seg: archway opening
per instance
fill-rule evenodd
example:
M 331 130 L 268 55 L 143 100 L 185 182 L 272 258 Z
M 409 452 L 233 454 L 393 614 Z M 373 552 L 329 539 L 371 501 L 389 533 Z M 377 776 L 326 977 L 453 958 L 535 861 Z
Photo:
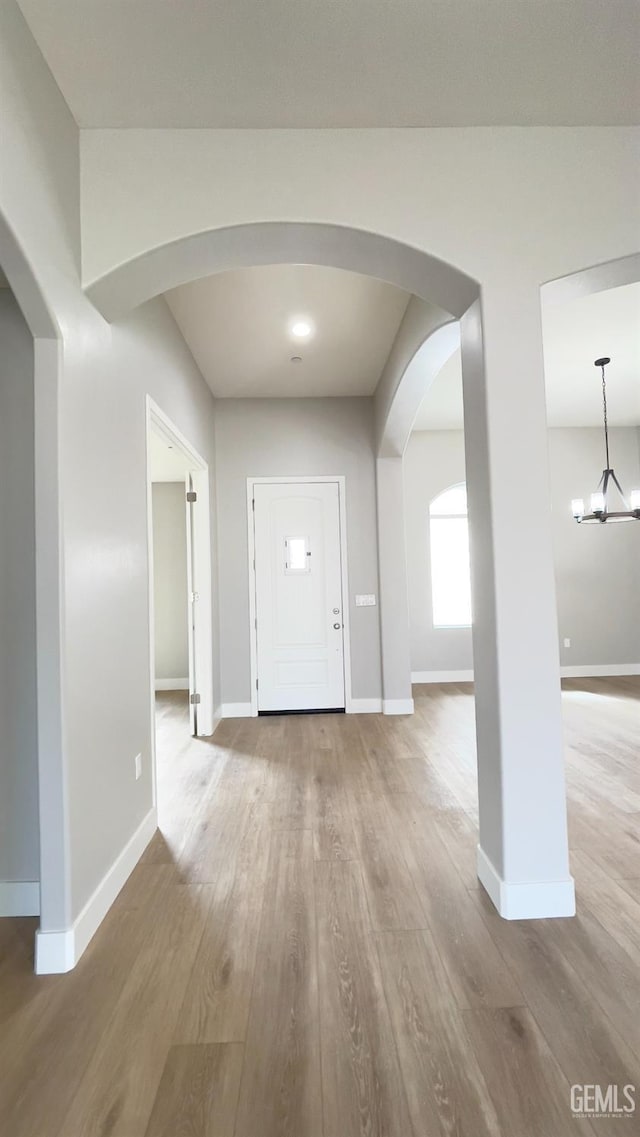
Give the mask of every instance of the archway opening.
M 258 222 L 197 233 L 144 252 L 135 258 L 119 265 L 103 276 L 86 284 L 87 294 L 106 319 L 113 321 L 154 296 L 200 278 L 233 269 L 262 265 L 293 264 L 325 265 L 379 278 L 441 308 L 455 318 L 459 318 L 479 296 L 478 283 L 460 269 L 392 237 L 338 225 L 284 221 L 280 222 Z
M 619 740 L 615 750 L 624 755 L 624 737 L 636 715 L 640 691 L 640 604 L 636 582 L 640 560 L 640 523 L 632 518 L 623 523 L 583 524 L 576 515 L 580 508 L 589 515 L 603 468 L 613 467 L 628 501 L 640 483 L 640 255 L 592 267 L 562 280 L 548 282 L 542 289 L 542 323 L 552 500 L 552 522 L 563 710 L 566 735 L 574 740 L 589 722 L 589 753 L 574 745 L 567 750 L 569 824 L 573 835 L 572 852 L 579 866 L 581 857 L 592 852 L 594 835 L 620 831 L 626 801 L 624 760 L 612 767 L 612 739 Z M 576 792 L 586 761 L 594 792 L 588 799 Z M 605 438 L 602 373 L 595 360 L 610 357 L 606 372 L 607 442 Z M 625 509 L 614 490 L 609 499 L 609 509 Z
M 512 528 L 514 483 L 499 474 L 508 467 L 509 438 L 504 426 L 503 399 L 512 414 L 518 409 L 510 378 L 523 333 L 536 349 L 539 332 L 536 289 L 522 295 L 503 285 L 483 293 L 481 307 L 478 284 L 452 266 L 388 237 L 337 226 L 293 223 L 258 223 L 191 235 L 143 253 L 90 284 L 88 293 L 108 319 L 117 318 L 144 300 L 195 279 L 243 266 L 294 263 L 330 265 L 389 281 L 412 293 L 418 306 L 429 304 L 430 327 L 417 335 L 415 325 L 376 394 L 376 436 L 379 442 L 404 390 L 403 380 L 417 351 L 437 344 L 441 362 L 449 356 L 460 334 L 465 380 L 465 409 L 469 418 L 466 446 L 470 522 L 474 541 L 474 655 L 477 680 L 477 724 L 480 797 L 481 877 L 500 910 L 509 915 L 569 914 L 573 906 L 573 885 L 567 874 L 566 835 L 559 716 L 554 687 L 555 622 L 544 504 L 537 503 L 534 520 L 515 537 Z M 383 711 L 395 715 L 412 711 L 403 516 L 402 431 L 389 453 L 377 452 L 376 477 Z M 535 349 L 523 380 L 532 414 L 527 416 L 526 471 L 519 480 L 528 487 L 544 460 L 544 437 L 538 429 L 541 400 Z M 524 621 L 517 597 L 508 585 L 509 565 L 524 575 L 536 600 L 527 608 L 525 637 L 532 646 L 530 659 L 523 656 L 515 631 L 515 620 Z M 553 797 L 553 834 L 535 866 L 530 855 L 543 816 L 549 818 L 548 797 Z M 539 692 L 537 721 L 530 724 L 520 689 L 534 683 Z M 521 803 L 531 802 L 542 755 L 549 768 L 549 777 L 526 817 Z M 492 345 L 492 395 L 489 399 L 484 340 L 487 332 Z M 517 885 L 537 873 L 531 892 L 524 893 Z M 522 712 L 514 717 L 508 709 L 517 703 Z

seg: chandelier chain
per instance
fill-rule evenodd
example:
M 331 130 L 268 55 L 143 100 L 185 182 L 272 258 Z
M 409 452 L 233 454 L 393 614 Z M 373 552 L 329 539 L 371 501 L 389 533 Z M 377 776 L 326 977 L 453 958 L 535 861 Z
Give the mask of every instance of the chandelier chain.
M 602 377 L 602 393 L 603 401 L 604 423 L 606 458 L 606 469 L 610 468 L 609 450 L 608 427 L 607 405 L 606 390 L 605 365 L 601 365 Z

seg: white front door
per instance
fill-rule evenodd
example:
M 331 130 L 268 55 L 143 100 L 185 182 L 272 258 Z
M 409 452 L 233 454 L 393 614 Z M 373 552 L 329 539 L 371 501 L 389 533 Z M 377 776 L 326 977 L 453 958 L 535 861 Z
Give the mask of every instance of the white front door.
M 256 484 L 254 489 L 255 569 L 256 591 L 258 699 L 258 711 L 286 711 L 345 708 L 345 701 L 339 486 L 337 482 Z

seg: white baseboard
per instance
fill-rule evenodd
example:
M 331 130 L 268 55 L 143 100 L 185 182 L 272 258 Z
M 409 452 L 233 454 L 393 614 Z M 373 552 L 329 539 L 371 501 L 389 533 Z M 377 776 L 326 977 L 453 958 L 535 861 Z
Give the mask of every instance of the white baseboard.
M 640 663 L 623 664 L 601 664 L 566 666 L 560 668 L 561 678 L 590 678 L 640 675 Z M 433 671 L 415 671 L 411 673 L 411 684 L 420 684 L 458 682 L 472 682 L 474 678 L 473 669 L 467 670 Z
M 446 683 L 451 682 L 464 682 L 473 681 L 474 676 L 473 669 L 465 670 L 423 671 L 416 671 L 411 673 L 411 682 L 414 684 Z
M 231 718 L 252 717 L 252 706 L 250 702 L 242 703 L 222 703 L 220 710 L 222 718 Z
M 356 714 L 381 713 L 382 709 L 382 700 L 379 698 L 364 698 L 352 699 L 346 713 Z
M 629 676 L 640 675 L 640 663 L 635 663 L 631 664 L 612 664 L 576 666 L 563 666 L 560 670 L 562 678 L 587 678 L 625 676 Z
M 36 937 L 36 974 L 64 973 L 72 969 L 78 961 L 139 860 L 157 828 L 157 813 L 154 807 L 144 819 L 85 905 L 71 928 L 55 931 L 38 931 Z
M 382 706 L 383 715 L 410 715 L 414 713 L 414 703 L 413 699 L 383 699 Z
M 0 881 L 0 917 L 37 916 L 40 912 L 40 886 L 38 881 Z
M 576 911 L 574 882 L 572 877 L 556 881 L 524 882 L 506 882 L 501 878 L 490 860 L 478 844 L 477 851 L 477 873 L 479 879 L 501 916 L 506 920 L 539 919 L 574 916 Z
M 189 677 L 185 678 L 181 678 L 155 679 L 155 691 L 189 690 Z

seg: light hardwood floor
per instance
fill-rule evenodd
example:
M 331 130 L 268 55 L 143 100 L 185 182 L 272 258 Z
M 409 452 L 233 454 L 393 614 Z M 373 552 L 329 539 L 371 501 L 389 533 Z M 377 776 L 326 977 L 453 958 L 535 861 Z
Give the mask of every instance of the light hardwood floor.
M 573 920 L 505 923 L 477 883 L 473 700 L 470 685 L 419 687 L 414 718 L 370 716 L 298 716 L 224 721 L 212 740 L 190 740 L 184 695 L 160 695 L 158 702 L 160 830 L 73 974 L 38 978 L 32 974 L 34 920 L 0 920 L 0 1133 L 5 1137 L 544 1137 L 640 1133 L 640 1101 L 637 1119 L 573 1119 L 570 1106 L 570 1084 L 640 1084 L 640 680 L 567 681 L 564 696 L 571 845 L 580 914 Z

